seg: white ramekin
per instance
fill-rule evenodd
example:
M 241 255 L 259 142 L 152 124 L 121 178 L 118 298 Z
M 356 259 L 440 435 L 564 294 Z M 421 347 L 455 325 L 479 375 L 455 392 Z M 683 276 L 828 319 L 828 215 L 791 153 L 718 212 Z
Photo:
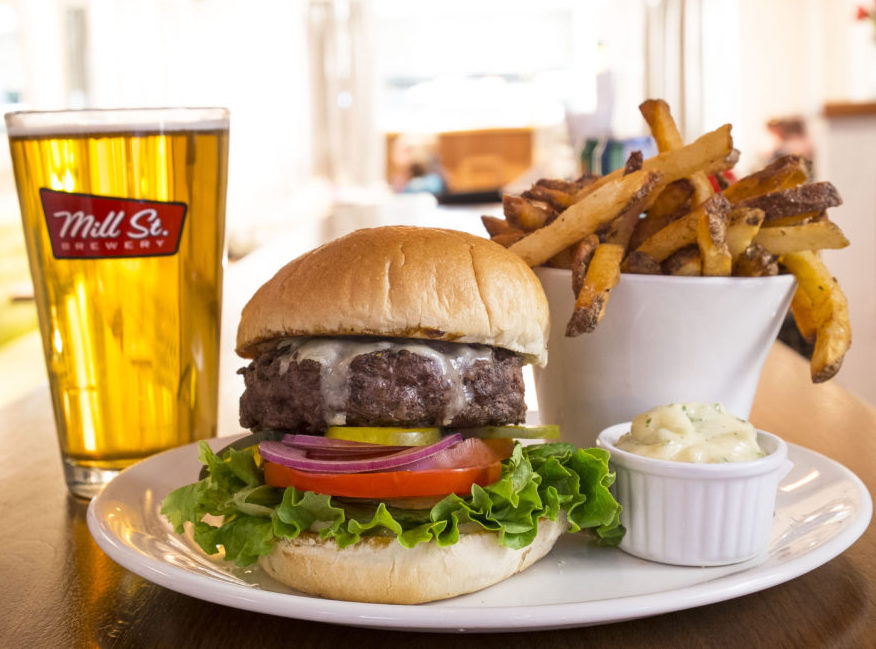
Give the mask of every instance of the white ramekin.
M 627 531 L 619 547 L 627 553 L 652 561 L 685 566 L 713 566 L 731 564 L 751 559 L 766 550 L 770 537 L 778 483 L 793 466 L 787 457 L 787 446 L 779 437 L 763 431 L 758 431 L 758 442 L 767 455 L 754 461 L 712 464 L 699 464 L 655 459 L 620 450 L 615 445 L 619 437 L 630 430 L 630 422 L 608 427 L 599 434 L 598 445 L 610 451 L 612 466 L 617 476 L 612 490 L 622 507 L 621 520 Z

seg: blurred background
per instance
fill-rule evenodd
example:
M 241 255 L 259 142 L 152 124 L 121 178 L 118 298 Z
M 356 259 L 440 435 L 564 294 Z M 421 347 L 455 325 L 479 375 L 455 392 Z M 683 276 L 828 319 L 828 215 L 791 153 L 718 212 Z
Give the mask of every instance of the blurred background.
M 849 295 L 856 342 L 837 381 L 876 403 L 872 369 L 876 356 L 876 20 L 873 0 L 489 0 L 258 0 L 0 0 L 0 110 L 186 105 L 227 105 L 232 113 L 227 225 L 230 260 L 244 260 L 267 244 L 284 246 L 290 257 L 353 228 L 388 223 L 442 225 L 483 234 L 478 215 L 500 212 L 500 192 L 523 188 L 539 177 L 574 178 L 585 168 L 606 172 L 628 149 L 654 150 L 637 105 L 648 96 L 667 99 L 686 141 L 729 121 L 741 156 L 736 175 L 751 172 L 782 152 L 801 153 L 813 159 L 816 179 L 831 179 L 846 202 L 831 213 L 853 243 L 849 249 L 824 255 Z M 1 375 L 0 405 L 13 399 L 43 373 L 29 279 L 8 148 L 0 145 L 0 364 L 22 370 Z

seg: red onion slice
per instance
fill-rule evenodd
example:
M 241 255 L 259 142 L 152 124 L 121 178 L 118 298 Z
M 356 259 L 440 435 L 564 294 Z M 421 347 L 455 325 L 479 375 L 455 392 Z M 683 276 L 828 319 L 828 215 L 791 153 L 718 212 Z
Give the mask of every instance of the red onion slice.
M 268 441 L 259 444 L 259 453 L 266 460 L 292 468 L 305 471 L 325 473 L 352 473 L 393 470 L 429 457 L 462 441 L 461 434 L 455 433 L 429 446 L 406 447 L 402 450 L 374 458 L 344 459 L 321 459 L 308 457 L 306 449 L 293 447 L 282 442 Z
M 395 451 L 379 451 L 357 450 L 347 452 L 336 450 L 317 450 L 311 449 L 305 451 L 305 456 L 309 459 L 316 459 L 336 461 L 346 461 L 369 458 L 384 457 Z

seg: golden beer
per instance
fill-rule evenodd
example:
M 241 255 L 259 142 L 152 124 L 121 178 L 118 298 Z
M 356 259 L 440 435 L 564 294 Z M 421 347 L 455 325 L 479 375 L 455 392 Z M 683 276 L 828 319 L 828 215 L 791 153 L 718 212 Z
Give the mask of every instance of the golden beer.
M 68 485 L 75 494 L 89 497 L 115 472 L 153 452 L 216 435 L 219 337 L 224 249 L 224 224 L 228 146 L 228 111 L 206 108 L 195 123 L 186 111 L 104 111 L 86 111 L 67 115 L 88 117 L 93 112 L 101 124 L 67 128 L 39 122 L 28 128 L 27 117 L 53 114 L 11 114 L 6 120 L 58 434 Z M 165 211 L 180 220 L 169 228 Z M 163 127 L 149 126 L 159 118 Z

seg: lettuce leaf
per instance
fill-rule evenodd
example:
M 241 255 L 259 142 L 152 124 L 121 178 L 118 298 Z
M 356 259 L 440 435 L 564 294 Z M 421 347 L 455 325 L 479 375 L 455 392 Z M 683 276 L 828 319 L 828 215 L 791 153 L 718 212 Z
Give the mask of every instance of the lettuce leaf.
M 619 521 L 621 508 L 609 491 L 615 476 L 609 471 L 608 452 L 600 448 L 580 449 L 566 443 L 516 446 L 510 458 L 504 461 L 500 480 L 486 486 L 473 485 L 469 496 L 448 495 L 429 510 L 406 510 L 368 501 L 350 501 L 312 492 L 274 488 L 264 484 L 263 474 L 251 449 L 229 451 L 219 457 L 202 441 L 199 447 L 199 460 L 208 468 L 208 478 L 179 488 L 167 495 L 160 510 L 178 534 L 184 532 L 186 522 L 191 524 L 195 542 L 209 555 L 224 550 L 226 559 L 242 566 L 253 564 L 260 556 L 269 553 L 276 539 L 293 539 L 303 532 L 315 532 L 344 548 L 371 534 L 392 535 L 406 548 L 431 541 L 445 547 L 457 542 L 463 530 L 482 529 L 496 533 L 502 546 L 516 549 L 528 546 L 536 537 L 539 518 L 554 520 L 563 513 L 568 518 L 571 533 L 589 529 L 597 543 L 612 545 L 619 543 L 625 531 Z M 208 515 L 223 518 L 215 525 L 203 519 Z

